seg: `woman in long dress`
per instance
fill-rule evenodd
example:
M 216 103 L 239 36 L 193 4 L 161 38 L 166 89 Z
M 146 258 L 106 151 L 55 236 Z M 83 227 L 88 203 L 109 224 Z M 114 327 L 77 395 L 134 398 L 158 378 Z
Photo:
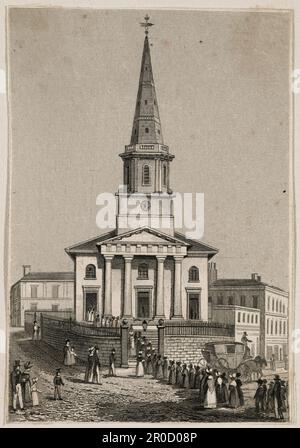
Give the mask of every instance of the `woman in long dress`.
M 70 341 L 67 339 L 65 343 L 64 350 L 63 348 L 64 358 L 64 365 L 69 366 L 73 365 L 72 364 L 72 359 L 71 350 Z
M 152 362 L 151 356 L 152 354 L 150 350 L 149 349 L 146 353 L 145 368 L 145 373 L 149 375 L 153 375 Z
M 33 378 L 32 381 L 31 389 L 32 403 L 33 406 L 38 406 L 39 404 L 39 393 L 41 392 L 38 388 L 37 386 L 38 378 Z
M 115 359 L 115 349 L 112 349 L 109 359 L 109 370 L 108 375 L 111 376 L 116 376 Z
M 159 380 L 163 379 L 163 363 L 161 357 L 161 355 L 158 355 L 156 365 L 156 379 L 160 379 Z
M 137 358 L 136 371 L 136 377 L 144 377 L 144 359 L 142 353 L 142 351 L 139 351 Z
M 232 375 L 230 380 L 229 387 L 229 407 L 233 408 L 237 408 L 239 405 L 239 400 L 237 386 L 235 375 Z
M 182 362 L 178 361 L 176 363 L 176 385 L 180 387 L 182 382 L 182 370 L 181 363 Z
M 187 366 L 187 364 L 183 364 L 182 373 L 182 381 L 181 386 L 184 388 L 189 388 L 189 372 Z
M 227 388 L 226 381 L 225 377 L 219 373 L 216 380 L 216 389 L 217 405 L 222 407 L 228 405 L 228 392 Z
M 213 376 L 211 375 L 209 375 L 207 381 L 207 389 L 205 398 L 204 403 L 204 407 L 212 409 L 212 408 L 216 408 L 216 398 L 215 381 Z
M 33 323 L 33 340 L 38 340 L 39 338 L 39 334 L 40 328 L 36 320 Z
M 77 353 L 76 355 L 75 348 L 73 347 L 71 347 L 71 353 L 70 351 L 71 357 L 71 365 L 75 365 L 76 363 Z
M 175 362 L 173 359 L 170 363 L 169 370 L 169 374 L 168 383 L 172 385 L 175 385 L 176 383 L 176 369 Z
M 169 365 L 167 356 L 163 356 L 163 379 L 167 381 L 168 379 L 168 369 Z

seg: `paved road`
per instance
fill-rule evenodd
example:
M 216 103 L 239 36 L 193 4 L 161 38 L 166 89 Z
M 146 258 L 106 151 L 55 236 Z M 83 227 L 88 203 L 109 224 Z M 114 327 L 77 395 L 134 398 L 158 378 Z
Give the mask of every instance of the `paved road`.
M 22 362 L 30 360 L 33 365 L 31 377 L 39 376 L 40 406 L 36 408 L 28 407 L 24 414 L 9 413 L 9 422 L 42 422 L 69 421 L 92 422 L 110 422 L 114 421 L 125 422 L 215 422 L 275 421 L 273 416 L 267 415 L 256 416 L 253 399 L 256 383 L 244 385 L 245 406 L 236 410 L 227 409 L 205 410 L 200 409 L 196 391 L 179 389 L 158 381 L 150 377 L 136 378 L 132 369 L 117 369 L 118 378 L 106 377 L 107 370 L 103 371 L 102 385 L 87 384 L 83 382 L 85 367 L 81 365 L 67 368 L 62 364 L 61 347 L 56 350 L 48 346 L 41 341 L 30 341 L 22 331 L 11 333 L 11 365 L 16 358 Z M 53 401 L 53 376 L 57 367 L 62 367 L 62 375 L 65 382 L 63 389 L 63 401 Z

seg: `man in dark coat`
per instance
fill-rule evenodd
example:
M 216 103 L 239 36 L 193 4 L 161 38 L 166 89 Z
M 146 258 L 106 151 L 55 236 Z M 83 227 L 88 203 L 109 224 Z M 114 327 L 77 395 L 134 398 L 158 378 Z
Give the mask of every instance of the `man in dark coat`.
M 203 371 L 203 373 L 202 377 L 200 381 L 199 398 L 200 404 L 203 408 L 204 407 L 205 399 L 207 394 L 208 386 L 208 378 L 211 374 L 210 369 L 207 369 Z
M 227 383 L 226 375 L 225 373 L 221 374 L 219 371 L 218 373 L 215 384 L 216 389 L 216 393 L 217 405 L 223 407 L 228 405 L 229 400 L 229 396 L 227 387 L 226 383 Z
M 255 395 L 254 394 L 256 412 L 259 413 L 264 411 L 264 395 L 263 380 L 259 379 L 257 381 L 258 386 Z
M 31 389 L 31 379 L 30 375 L 32 366 L 30 361 L 29 361 L 24 364 L 24 369 L 22 373 L 21 378 L 22 390 L 23 404 L 30 403 L 32 402 Z
M 10 376 L 12 392 L 13 402 L 12 401 L 13 411 L 16 412 L 17 410 L 17 402 L 19 405 L 20 411 L 23 411 L 24 407 L 23 403 L 22 386 L 22 375 L 20 367 L 20 362 L 18 359 L 14 364 L 13 369 Z
M 274 385 L 272 394 L 274 399 L 274 406 L 275 418 L 278 419 L 284 419 L 283 412 L 282 390 L 282 386 L 280 377 L 279 375 L 275 375 L 274 380 Z

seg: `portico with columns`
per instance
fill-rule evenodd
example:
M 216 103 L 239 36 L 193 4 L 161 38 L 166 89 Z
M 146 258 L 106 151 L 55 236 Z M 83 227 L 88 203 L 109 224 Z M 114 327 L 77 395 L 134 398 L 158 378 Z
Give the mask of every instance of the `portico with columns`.
M 89 309 L 93 309 L 100 317 L 118 316 L 138 325 L 145 320 L 156 323 L 161 319 L 188 319 L 208 321 L 208 262 L 218 250 L 200 241 L 189 239 L 174 229 L 174 194 L 171 188 L 171 163 L 174 157 L 164 143 L 152 68 L 148 31 L 148 19 L 146 16 L 144 42 L 139 83 L 130 143 L 120 155 L 123 165 L 123 186 L 116 194 L 117 207 L 116 228 L 110 232 L 67 248 L 66 252 L 75 262 L 75 314 L 78 321 L 85 320 Z M 136 203 L 134 208 L 127 207 L 130 201 Z

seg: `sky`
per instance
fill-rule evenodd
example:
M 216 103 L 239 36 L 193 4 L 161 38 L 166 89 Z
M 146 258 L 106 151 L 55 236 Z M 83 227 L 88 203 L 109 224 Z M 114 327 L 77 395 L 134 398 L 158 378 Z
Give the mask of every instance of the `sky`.
M 96 226 L 97 205 L 96 198 L 101 192 L 115 192 L 122 180 L 122 161 L 118 156 L 130 140 L 139 76 L 144 34 L 139 24 L 147 12 L 155 25 L 150 30 L 151 56 L 164 140 L 175 158 L 171 165 L 171 188 L 177 192 L 204 193 L 205 204 L 203 241 L 219 249 L 219 254 L 212 260 L 217 263 L 219 278 L 249 278 L 252 272 L 260 273 L 264 282 L 288 289 L 289 193 L 289 113 L 290 17 L 288 13 L 270 12 L 101 10 L 50 8 L 15 8 L 10 10 L 8 27 L 10 136 L 11 140 L 10 230 L 11 234 L 9 259 L 12 283 L 22 277 L 22 264 L 30 264 L 33 271 L 64 271 L 73 269 L 73 261 L 64 253 L 64 248 L 102 233 Z

